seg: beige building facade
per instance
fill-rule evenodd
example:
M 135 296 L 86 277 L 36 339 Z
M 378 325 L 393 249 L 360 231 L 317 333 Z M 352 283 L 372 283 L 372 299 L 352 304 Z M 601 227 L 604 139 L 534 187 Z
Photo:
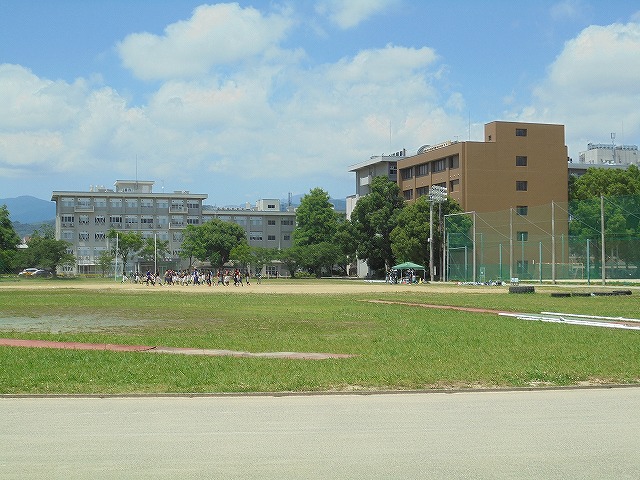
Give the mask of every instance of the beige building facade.
M 75 264 L 65 267 L 63 274 L 99 274 L 99 260 L 102 253 L 111 249 L 107 235 L 109 230 L 139 232 L 144 239 L 152 238 L 168 242 L 169 252 L 158 261 L 158 269 L 180 269 L 188 267 L 188 261 L 180 257 L 185 228 L 189 225 L 199 225 L 213 218 L 236 223 L 246 230 L 248 245 L 282 249 L 290 247 L 292 234 L 295 227 L 295 213 L 292 209 L 280 211 L 280 200 L 259 200 L 254 208 L 249 205 L 244 208 L 221 208 L 205 205 L 208 194 L 194 194 L 187 191 L 162 192 L 158 193 L 153 192 L 154 181 L 117 180 L 112 189 L 101 186 L 92 187 L 87 191 L 54 191 L 51 198 L 56 204 L 56 222 L 55 229 L 56 239 L 68 241 L 71 245 L 69 251 L 76 259 Z M 132 258 L 126 267 L 128 271 L 141 267 L 140 259 Z M 281 265 L 267 266 L 267 273 L 282 274 Z M 122 264 L 117 271 L 122 273 Z
M 470 254 L 464 253 L 465 272 L 474 265 L 471 275 L 463 274 L 465 280 L 503 279 L 507 276 L 534 279 L 538 268 L 542 272 L 543 265 L 558 259 L 568 232 L 568 214 L 566 210 L 568 190 L 567 150 L 563 125 L 496 121 L 485 125 L 483 142 L 444 142 L 434 146 L 421 148 L 420 153 L 398 161 L 398 184 L 404 198 L 409 202 L 428 194 L 431 185 L 445 187 L 448 196 L 459 204 L 464 212 L 473 212 L 474 217 L 480 214 L 492 214 L 479 217 L 482 221 L 476 222 L 476 237 L 469 240 L 475 244 Z M 499 217 L 494 212 L 504 212 Z M 548 235 L 553 241 L 546 240 Z

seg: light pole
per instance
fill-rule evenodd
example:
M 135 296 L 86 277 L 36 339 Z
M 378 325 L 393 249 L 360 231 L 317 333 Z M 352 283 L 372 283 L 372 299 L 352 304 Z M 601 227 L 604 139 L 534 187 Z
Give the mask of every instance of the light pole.
M 436 203 L 440 204 L 446 200 L 447 194 L 447 188 L 442 186 L 435 185 L 431 185 L 429 190 L 430 210 L 430 221 L 429 244 L 429 249 L 430 259 L 429 263 L 430 273 L 430 281 L 433 282 L 435 273 L 433 243 L 434 245 L 433 236 L 433 204 Z

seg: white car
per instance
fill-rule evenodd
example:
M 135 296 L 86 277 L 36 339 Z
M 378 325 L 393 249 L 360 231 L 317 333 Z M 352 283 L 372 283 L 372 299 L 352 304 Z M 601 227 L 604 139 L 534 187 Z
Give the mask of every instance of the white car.
M 36 268 L 27 268 L 18 274 L 20 276 L 45 276 L 47 272 L 45 270 Z

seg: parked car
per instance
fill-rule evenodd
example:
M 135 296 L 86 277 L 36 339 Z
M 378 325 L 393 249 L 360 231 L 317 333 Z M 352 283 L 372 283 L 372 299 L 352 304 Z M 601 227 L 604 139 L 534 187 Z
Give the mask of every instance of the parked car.
M 26 268 L 17 275 L 27 277 L 36 276 L 47 276 L 48 272 L 46 270 L 35 268 Z

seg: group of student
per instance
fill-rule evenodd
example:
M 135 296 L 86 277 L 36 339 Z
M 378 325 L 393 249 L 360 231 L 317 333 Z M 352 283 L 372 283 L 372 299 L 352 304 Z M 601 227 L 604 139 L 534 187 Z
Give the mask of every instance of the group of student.
M 242 272 L 238 269 L 219 269 L 214 272 L 210 270 L 198 270 L 197 268 L 192 271 L 186 270 L 176 270 L 168 269 L 162 278 L 158 270 L 154 273 L 150 270 L 146 270 L 146 274 L 142 275 L 137 270 L 135 273 L 131 272 L 131 278 L 134 283 L 139 284 L 145 283 L 147 285 L 180 285 L 184 286 L 193 285 L 205 285 L 210 286 L 217 285 L 228 286 L 233 282 L 234 286 L 250 285 L 251 276 L 248 270 Z M 123 274 L 122 283 L 126 283 L 130 280 L 125 273 Z M 256 283 L 261 284 L 261 276 L 259 272 L 256 275 Z

